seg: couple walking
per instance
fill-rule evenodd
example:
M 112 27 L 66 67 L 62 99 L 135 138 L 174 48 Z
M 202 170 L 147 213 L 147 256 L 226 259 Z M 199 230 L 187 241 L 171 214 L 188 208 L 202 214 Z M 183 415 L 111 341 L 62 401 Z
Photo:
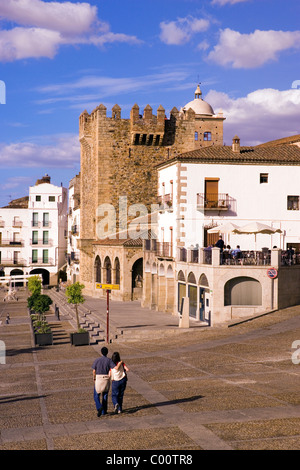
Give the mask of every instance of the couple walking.
M 107 357 L 108 350 L 105 346 L 101 350 L 101 356 L 95 360 L 92 366 L 94 383 L 95 383 L 94 390 L 94 399 L 98 417 L 107 413 L 108 398 L 108 394 L 110 387 L 110 382 L 112 385 L 112 400 L 115 413 L 122 413 L 123 398 L 127 383 L 127 372 L 129 370 L 122 360 L 121 362 L 120 356 L 118 352 L 114 352 L 111 359 Z M 100 396 L 102 393 L 102 402 L 100 402 Z

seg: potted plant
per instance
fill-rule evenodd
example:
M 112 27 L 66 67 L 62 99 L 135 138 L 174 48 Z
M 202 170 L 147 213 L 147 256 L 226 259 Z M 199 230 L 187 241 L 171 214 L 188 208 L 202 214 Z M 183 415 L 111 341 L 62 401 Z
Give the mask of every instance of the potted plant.
M 78 310 L 78 304 L 82 304 L 85 300 L 82 294 L 82 290 L 86 287 L 78 282 L 70 285 L 66 288 L 66 295 L 68 303 L 73 304 L 75 307 L 77 327 L 77 331 L 70 334 L 70 340 L 72 345 L 89 345 L 89 335 L 88 331 L 84 330 L 80 325 Z
M 39 316 L 31 315 L 33 331 L 34 335 L 34 341 L 36 345 L 53 345 L 53 335 L 50 327 L 46 321 L 44 314 L 48 311 L 51 304 L 52 304 L 52 300 L 49 296 L 37 293 L 39 291 L 35 291 L 27 300 L 27 303 L 30 310 L 35 312 Z

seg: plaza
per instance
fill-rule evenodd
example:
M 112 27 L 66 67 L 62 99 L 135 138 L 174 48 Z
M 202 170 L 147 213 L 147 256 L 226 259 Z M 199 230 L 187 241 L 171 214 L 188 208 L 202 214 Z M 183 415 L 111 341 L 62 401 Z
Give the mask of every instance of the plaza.
M 294 342 L 300 339 L 300 306 L 291 307 L 239 323 L 225 323 L 212 328 L 205 327 L 198 322 L 192 322 L 189 329 L 178 329 L 178 318 L 170 314 L 142 309 L 138 302 L 111 302 L 110 318 L 112 323 L 124 333 L 108 345 L 109 355 L 117 350 L 130 369 L 128 383 L 124 398 L 124 412 L 120 415 L 114 415 L 110 391 L 108 414 L 98 419 L 93 399 L 92 363 L 99 354 L 104 342 L 77 347 L 70 345 L 69 333 L 74 330 L 71 318 L 61 310 L 60 320 L 51 312 L 46 316 L 53 330 L 54 345 L 34 348 L 26 304 L 27 293 L 22 291 L 18 301 L 4 303 L 1 296 L 0 340 L 5 343 L 5 363 L 0 364 L 1 383 L 0 396 L 0 450 L 113 450 L 117 451 L 160 450 L 186 453 L 201 450 L 300 450 L 300 433 L 299 362 Z M 105 315 L 106 304 L 104 300 L 87 297 L 85 305 L 101 316 Z M 10 316 L 10 323 L 4 323 L 8 312 Z

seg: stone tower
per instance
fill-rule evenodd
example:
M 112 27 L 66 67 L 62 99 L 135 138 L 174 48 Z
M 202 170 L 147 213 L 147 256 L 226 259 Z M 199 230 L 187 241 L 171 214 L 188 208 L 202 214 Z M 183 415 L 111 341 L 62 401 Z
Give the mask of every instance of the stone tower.
M 98 207 L 108 203 L 115 208 L 118 222 L 119 196 L 126 196 L 128 205 L 140 203 L 150 209 L 150 205 L 157 203 L 157 174 L 154 165 L 175 155 L 208 145 L 223 145 L 223 115 L 215 115 L 210 105 L 202 100 L 199 85 L 195 93 L 195 99 L 179 110 L 174 107 L 167 118 L 163 106 L 159 106 L 155 116 L 150 105 L 146 105 L 141 116 L 137 103 L 132 107 L 129 119 L 121 118 L 121 108 L 117 105 L 113 106 L 111 117 L 107 117 L 107 108 L 101 104 L 89 114 L 85 110 L 79 117 L 79 138 L 81 145 L 81 219 L 80 223 L 81 231 L 80 249 L 81 253 L 81 280 L 88 288 L 93 283 L 94 273 L 93 244 L 97 239 L 97 225 L 100 219 Z

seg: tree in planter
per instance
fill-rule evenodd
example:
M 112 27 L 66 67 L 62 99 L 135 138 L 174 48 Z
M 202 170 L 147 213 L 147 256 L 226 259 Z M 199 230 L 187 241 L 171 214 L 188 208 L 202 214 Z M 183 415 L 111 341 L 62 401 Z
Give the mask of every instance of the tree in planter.
M 41 320 L 42 315 L 49 310 L 50 306 L 53 302 L 51 298 L 47 295 L 41 294 L 39 295 L 35 294 L 32 303 L 33 310 L 38 314 L 39 314 Z
M 42 284 L 40 279 L 38 276 L 34 276 L 28 279 L 28 289 L 31 294 L 31 295 L 27 300 L 27 306 L 30 310 L 34 310 L 34 304 L 36 300 L 41 294 Z
M 86 287 L 78 282 L 75 283 L 70 285 L 66 288 L 66 294 L 68 303 L 75 305 L 76 318 L 77 324 L 77 331 L 80 332 L 85 331 L 79 327 L 81 326 L 80 325 L 78 311 L 78 304 L 80 304 L 84 303 L 85 299 L 82 295 L 82 290 Z
M 40 276 L 33 276 L 28 279 L 28 289 L 31 294 L 32 295 L 37 294 L 41 294 L 42 284 L 41 279 L 38 277 Z

